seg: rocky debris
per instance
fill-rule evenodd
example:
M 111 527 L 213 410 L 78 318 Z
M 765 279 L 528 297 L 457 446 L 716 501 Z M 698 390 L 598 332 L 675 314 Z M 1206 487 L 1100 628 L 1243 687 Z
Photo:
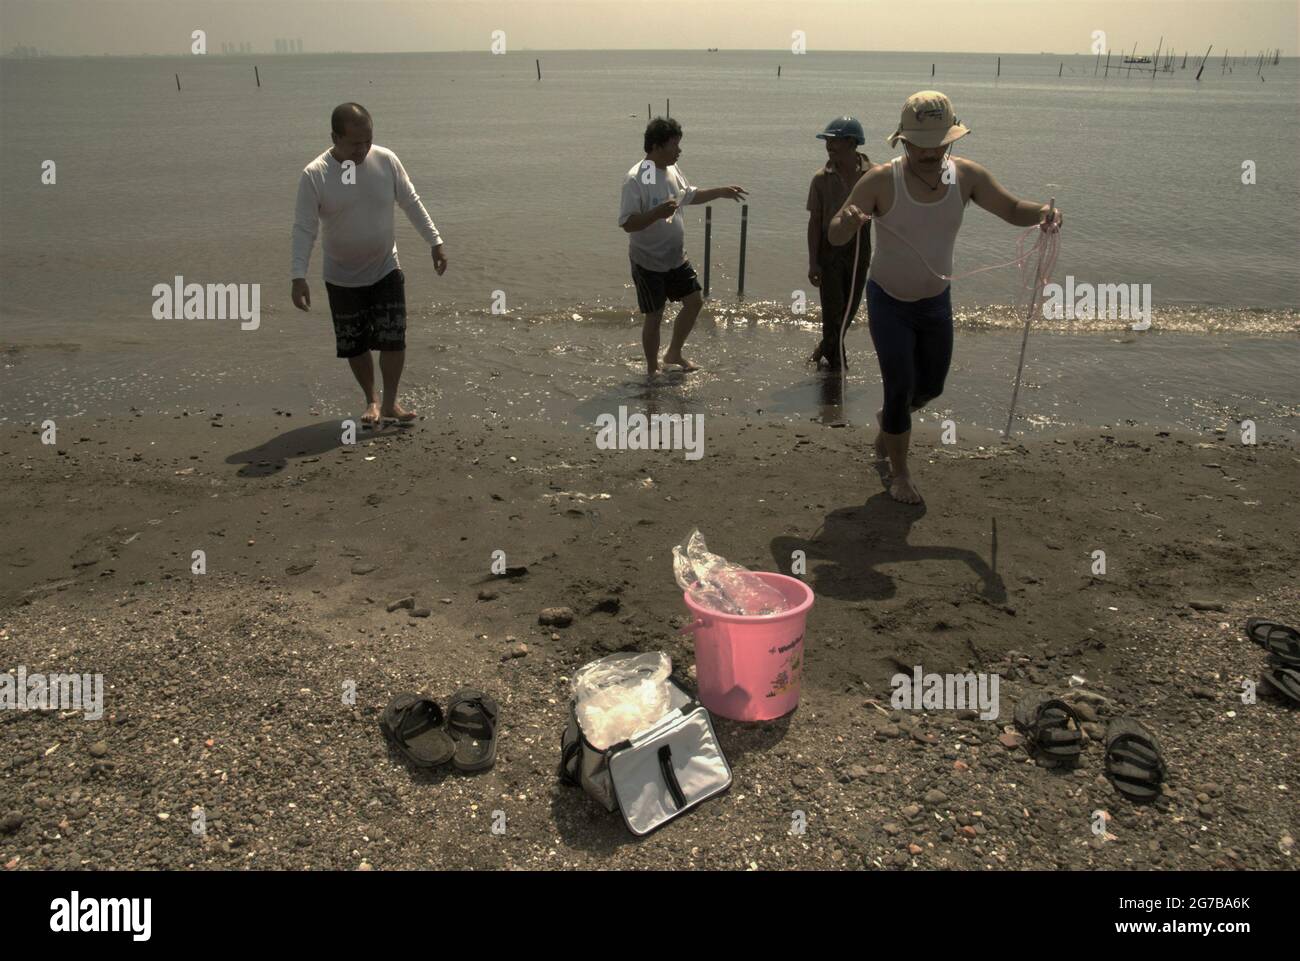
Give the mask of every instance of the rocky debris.
M 508 660 L 526 657 L 528 653 L 528 646 L 524 643 L 520 642 L 510 646 L 502 660 Z
M 413 618 L 426 618 L 431 616 L 431 609 L 426 607 L 421 607 L 419 608 L 412 608 L 408 610 L 409 616 Z
M 566 627 L 574 621 L 574 611 L 568 607 L 552 607 L 543 609 L 539 614 L 538 623 L 543 626 Z
M 387 611 L 391 613 L 404 608 L 409 610 L 414 608 L 414 596 L 406 596 L 389 602 L 387 606 Z
M 371 563 L 354 563 L 351 568 L 351 573 L 354 575 L 363 576 L 373 572 L 377 569 L 378 565 Z
M 313 559 L 303 559 L 288 565 L 285 569 L 285 573 L 292 576 L 302 574 L 312 569 L 317 562 Z
M 478 591 L 478 600 L 483 601 L 489 601 L 497 599 L 500 596 L 498 592 L 494 590 L 485 589 Z
M 1188 601 L 1188 606 L 1195 611 L 1226 612 L 1227 608 L 1226 604 L 1222 601 L 1197 599 Z
M 21 828 L 24 823 L 25 819 L 23 815 L 17 812 L 11 812 L 0 818 L 0 835 L 10 835 L 15 833 Z
M 106 741 L 101 740 L 91 744 L 88 748 L 88 752 L 92 757 L 99 758 L 105 757 L 108 753 L 108 746 Z

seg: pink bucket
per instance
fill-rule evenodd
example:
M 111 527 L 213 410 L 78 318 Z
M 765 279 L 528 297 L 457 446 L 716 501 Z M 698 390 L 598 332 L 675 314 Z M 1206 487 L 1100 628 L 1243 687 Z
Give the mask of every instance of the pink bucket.
M 766 721 L 788 714 L 798 706 L 804 655 L 805 619 L 814 602 L 814 592 L 799 579 L 776 573 L 756 572 L 764 581 L 781 592 L 792 606 L 782 613 L 758 616 L 730 615 L 701 607 L 686 593 L 683 598 L 695 621 L 681 630 L 694 633 L 697 681 L 700 702 L 712 713 L 738 721 Z

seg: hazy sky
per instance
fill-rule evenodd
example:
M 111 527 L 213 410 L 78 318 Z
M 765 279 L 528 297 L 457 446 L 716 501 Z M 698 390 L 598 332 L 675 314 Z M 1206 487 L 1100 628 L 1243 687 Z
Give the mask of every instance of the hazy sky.
M 790 49 L 792 31 L 804 31 L 808 49 L 1089 53 L 1094 30 L 1105 30 L 1111 47 L 1152 52 L 1162 33 L 1175 49 L 1253 51 L 1276 46 L 1292 57 L 1300 46 L 1296 0 L 873 0 L 474 0 L 35 0 L 0 0 L 0 52 L 21 44 L 60 54 L 189 54 L 192 30 L 205 29 L 210 53 L 219 53 L 222 42 L 248 41 L 259 54 L 273 50 L 276 37 L 302 37 L 304 52 L 487 50 L 494 30 L 505 30 L 508 49 Z

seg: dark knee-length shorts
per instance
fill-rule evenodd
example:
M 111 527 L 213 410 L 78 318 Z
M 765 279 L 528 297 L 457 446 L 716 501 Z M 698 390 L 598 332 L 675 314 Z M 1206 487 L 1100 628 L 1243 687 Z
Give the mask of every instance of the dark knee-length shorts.
M 340 358 L 356 357 L 371 350 L 396 351 L 405 350 L 406 310 L 404 290 L 404 276 L 400 268 L 396 268 L 374 284 L 364 287 L 342 287 L 326 282 L 326 286 L 336 338 L 336 356 Z
M 869 328 L 880 366 L 884 394 L 882 426 L 887 433 L 905 433 L 911 428 L 911 412 L 919 409 L 942 394 L 951 361 L 953 346 L 953 322 L 950 287 L 937 296 L 909 302 L 896 300 L 871 279 L 866 288 Z

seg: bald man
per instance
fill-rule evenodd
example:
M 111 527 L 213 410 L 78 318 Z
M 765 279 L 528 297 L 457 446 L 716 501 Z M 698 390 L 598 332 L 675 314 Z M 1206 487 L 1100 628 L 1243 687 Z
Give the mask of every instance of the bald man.
M 335 329 L 337 357 L 347 359 L 366 400 L 362 423 L 372 427 L 383 418 L 401 423 L 413 421 L 417 414 L 397 402 L 398 385 L 404 367 L 406 318 L 404 283 L 394 238 L 394 202 L 431 248 L 436 273 L 441 276 L 447 267 L 446 247 L 396 154 L 372 142 L 373 126 L 369 112 L 360 104 L 348 102 L 335 107 L 331 117 L 332 147 L 307 165 L 300 178 L 293 231 L 292 258 L 292 302 L 299 310 L 310 310 L 310 293 L 306 275 L 311 251 L 320 227 L 324 279 Z M 383 385 L 382 404 L 375 382 L 371 350 L 379 350 Z

